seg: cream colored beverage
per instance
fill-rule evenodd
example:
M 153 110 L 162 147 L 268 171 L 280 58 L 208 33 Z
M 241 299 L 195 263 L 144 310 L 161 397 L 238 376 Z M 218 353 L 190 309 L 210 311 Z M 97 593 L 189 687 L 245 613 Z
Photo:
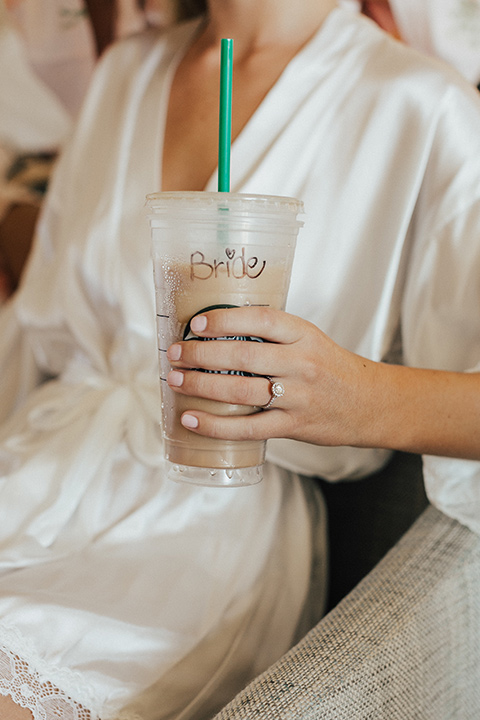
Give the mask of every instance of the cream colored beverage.
M 274 196 L 197 192 L 175 193 L 149 195 L 146 202 L 150 210 L 156 302 L 158 347 L 162 406 L 162 430 L 170 478 L 200 484 L 226 486 L 250 485 L 261 480 L 265 451 L 265 441 L 227 441 L 203 437 L 187 430 L 180 423 L 181 414 L 186 410 L 200 409 L 222 415 L 257 413 L 261 408 L 235 405 L 177 394 L 165 383 L 170 367 L 165 351 L 174 342 L 180 340 L 201 342 L 190 330 L 190 320 L 196 315 L 216 307 L 267 306 L 282 309 L 285 305 L 297 233 L 301 224 L 296 217 L 303 207 L 299 200 Z M 235 337 L 212 341 L 224 342 L 232 339 L 250 342 L 263 342 L 259 337 Z

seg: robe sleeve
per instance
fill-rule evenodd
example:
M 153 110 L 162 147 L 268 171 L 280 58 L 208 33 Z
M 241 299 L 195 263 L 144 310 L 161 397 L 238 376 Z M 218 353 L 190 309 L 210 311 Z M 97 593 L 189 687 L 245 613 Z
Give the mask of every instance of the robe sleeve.
M 14 303 L 10 302 L 2 310 L 0 317 L 0 393 L 1 397 L 0 410 L 0 422 L 4 421 L 29 392 L 39 382 L 39 373 L 31 350 L 16 316 Z
M 480 163 L 480 101 L 475 93 L 461 93 L 454 87 L 445 97 L 441 108 L 423 184 L 412 223 L 413 247 L 402 311 L 402 332 L 405 364 L 413 366 L 459 371 L 480 371 Z M 480 534 L 480 462 L 424 456 L 424 473 L 426 489 L 430 501 L 445 513 Z
M 98 63 L 94 78 L 77 123 L 63 149 L 52 175 L 36 228 L 31 250 L 18 290 L 0 311 L 0 423 L 4 422 L 24 401 L 30 392 L 47 376 L 56 376 L 65 364 L 65 359 L 74 352 L 72 336 L 67 330 L 65 315 L 65 284 L 69 282 L 67 269 L 75 253 L 74 242 L 69 228 L 68 215 L 71 208 L 77 206 L 87 189 L 78 186 L 84 162 L 85 148 L 91 128 L 100 112 L 100 107 L 108 103 L 104 87 L 110 83 L 118 51 L 111 48 Z M 97 161 L 102 164 L 104 157 L 101 153 Z M 97 166 L 90 171 L 97 172 Z
M 62 197 L 57 194 L 64 175 L 64 169 L 57 166 L 52 183 L 57 189 L 52 188 L 47 195 L 37 226 L 31 249 L 19 288 L 9 301 L 4 305 L 0 313 L 0 397 L 0 422 L 4 422 L 16 408 L 20 406 L 33 388 L 37 386 L 45 376 L 45 370 L 35 351 L 35 344 L 31 339 L 37 334 L 46 331 L 47 317 L 42 328 L 41 310 L 55 291 L 54 279 L 58 271 L 60 253 L 55 241 L 55 230 L 57 213 L 55 209 Z M 61 165 L 69 164 L 62 159 Z

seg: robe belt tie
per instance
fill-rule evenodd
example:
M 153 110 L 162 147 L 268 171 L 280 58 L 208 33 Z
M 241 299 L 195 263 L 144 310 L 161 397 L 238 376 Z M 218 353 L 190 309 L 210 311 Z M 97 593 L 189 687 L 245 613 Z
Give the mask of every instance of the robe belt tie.
M 44 511 L 34 517 L 24 531 L 45 547 L 53 543 L 60 531 L 68 522 L 93 482 L 109 482 L 109 469 L 122 441 L 126 444 L 132 456 L 140 463 L 149 467 L 160 467 L 163 461 L 163 451 L 159 428 L 160 403 L 158 386 L 141 382 L 139 376 L 126 379 L 105 375 L 82 363 L 73 362 L 61 378 L 44 383 L 34 392 L 31 409 L 20 410 L 18 420 L 11 435 L 3 442 L 2 454 L 11 455 L 11 469 L 8 474 L 22 476 L 28 472 L 32 486 L 37 485 L 39 497 L 45 495 Z

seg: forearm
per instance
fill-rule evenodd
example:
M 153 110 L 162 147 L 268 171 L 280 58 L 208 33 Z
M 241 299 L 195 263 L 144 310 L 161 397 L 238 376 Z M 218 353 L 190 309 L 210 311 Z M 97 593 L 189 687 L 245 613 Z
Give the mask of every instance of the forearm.
M 371 419 L 371 426 L 365 428 L 365 435 L 362 442 L 365 446 L 382 447 L 434 455 L 480 459 L 480 373 L 459 373 L 417 369 L 380 363 L 369 363 L 371 383 L 364 394 L 366 411 Z

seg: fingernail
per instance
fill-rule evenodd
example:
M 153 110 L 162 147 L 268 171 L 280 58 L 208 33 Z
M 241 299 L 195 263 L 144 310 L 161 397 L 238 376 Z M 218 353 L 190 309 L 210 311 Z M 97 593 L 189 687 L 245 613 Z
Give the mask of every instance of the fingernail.
M 181 418 L 181 422 L 183 426 L 190 429 L 194 429 L 198 427 L 199 423 L 197 417 L 188 414 L 184 414 Z
M 167 356 L 169 360 L 173 361 L 177 361 L 180 359 L 181 355 L 181 345 L 177 344 L 173 344 L 175 345 L 170 346 L 167 351 Z
M 167 377 L 167 381 L 170 386 L 179 387 L 183 384 L 184 378 L 184 373 L 177 371 L 173 370 L 169 372 Z
M 200 315 L 192 318 L 191 323 L 190 321 L 190 326 L 193 332 L 200 332 L 206 329 L 207 323 L 207 319 L 204 315 Z

